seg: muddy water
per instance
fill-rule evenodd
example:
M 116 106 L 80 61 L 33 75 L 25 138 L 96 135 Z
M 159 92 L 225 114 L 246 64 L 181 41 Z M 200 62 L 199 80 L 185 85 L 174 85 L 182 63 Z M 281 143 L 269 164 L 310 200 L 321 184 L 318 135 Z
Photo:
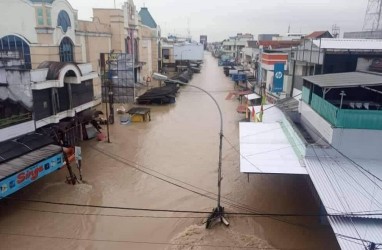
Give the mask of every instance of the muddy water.
M 205 94 L 194 88 L 186 87 L 181 89 L 175 105 L 151 107 L 152 119 L 149 123 L 111 126 L 111 143 L 91 141 L 83 143 L 83 175 L 86 183 L 74 186 L 65 184 L 66 168 L 42 179 L 17 193 L 15 197 L 22 199 L 36 199 L 59 202 L 143 208 L 210 211 L 217 204 L 215 200 L 178 187 L 181 186 L 212 197 L 217 191 L 217 175 L 219 116 L 212 100 Z M 338 249 L 329 227 L 320 225 L 316 218 L 282 218 L 288 222 L 267 218 L 229 217 L 230 227 L 216 225 L 212 230 L 204 230 L 202 215 L 142 212 L 62 206 L 12 201 L 2 201 L 0 211 L 0 249 L 190 249 L 235 249 L 241 247 L 260 248 Z M 249 176 L 239 173 L 239 155 L 225 139 L 223 143 L 223 180 L 222 184 L 223 204 L 227 211 L 236 212 L 261 211 L 275 213 L 315 213 L 319 210 L 309 191 L 306 179 L 300 176 L 287 176 L 267 175 Z M 238 104 L 237 100 L 225 100 L 228 91 L 233 89 L 233 84 L 224 74 L 210 54 L 206 54 L 202 73 L 195 75 L 191 83 L 208 90 L 218 101 L 224 116 L 224 136 L 238 149 L 238 122 L 244 117 L 235 111 Z

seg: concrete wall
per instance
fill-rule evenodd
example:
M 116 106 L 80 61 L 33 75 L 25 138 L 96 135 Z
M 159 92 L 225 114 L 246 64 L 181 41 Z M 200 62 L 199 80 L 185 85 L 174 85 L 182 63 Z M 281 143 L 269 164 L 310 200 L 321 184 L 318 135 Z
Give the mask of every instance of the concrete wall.
M 317 113 L 308 105 L 305 102 L 301 101 L 300 111 L 301 113 L 301 119 L 304 124 L 307 128 L 310 128 L 318 132 L 328 143 L 332 143 L 333 139 L 333 129 L 330 123 L 328 122 Z M 314 132 L 310 134 L 314 135 Z M 319 138 L 315 138 L 316 140 Z
M 143 77 L 151 76 L 154 72 L 158 72 L 158 41 L 157 30 L 144 25 L 139 26 L 140 30 L 139 37 L 140 35 L 139 52 L 139 61 L 145 62 L 141 70 L 141 82 L 143 79 Z
M 32 110 L 33 104 L 32 94 L 31 87 L 31 77 L 29 71 L 12 70 L 8 70 L 5 72 L 6 76 L 6 81 L 9 85 L 5 88 L 1 88 L 0 95 L 0 99 L 5 99 L 9 98 L 10 99 L 17 102 L 22 102 L 30 110 Z
M 71 5 L 65 0 L 55 0 L 52 4 L 51 16 L 52 22 L 52 27 L 54 27 L 55 29 L 53 33 L 53 44 L 58 45 L 59 45 L 62 39 L 66 36 L 69 37 L 75 44 L 76 39 L 75 38 L 76 20 L 75 16 L 76 16 L 77 11 L 73 9 Z M 71 23 L 71 27 L 69 27 L 66 33 L 60 28 L 56 28 L 57 26 L 58 15 L 61 10 L 63 10 L 67 12 L 69 16 Z
M 99 74 L 101 74 L 99 65 L 100 53 L 108 53 L 112 50 L 111 43 L 111 27 L 108 25 L 100 23 L 97 18 L 92 21 L 94 22 L 82 21 L 78 21 L 78 28 L 76 31 L 76 35 L 77 43 L 82 45 L 82 57 L 86 62 L 91 64 L 93 70 Z M 93 80 L 93 88 L 95 97 L 101 96 L 101 81 L 100 77 Z
M 334 128 L 333 140 L 332 145 L 337 149 L 346 155 L 354 159 L 363 159 L 378 160 L 382 160 L 382 156 L 380 148 L 382 139 L 382 131 L 378 130 L 347 129 Z
M 0 130 L 0 142 L 3 141 L 10 139 L 35 131 L 35 124 L 33 120 L 31 121 L 30 121 L 15 125 L 1 129 Z
M 125 31 L 125 26 L 124 15 L 123 10 L 117 9 L 93 9 L 94 19 L 99 19 L 96 21 L 103 24 L 110 25 L 110 31 L 112 35 L 111 38 L 111 48 L 117 52 L 125 52 L 125 39 L 127 35 Z
M 373 59 L 367 58 L 359 58 L 358 57 L 357 66 L 356 70 L 358 71 L 362 70 L 360 71 L 368 71 L 369 69 L 369 67 L 372 63 Z
M 183 45 L 174 45 L 174 52 L 175 60 L 203 60 L 204 58 L 204 49 L 203 44 L 187 44 Z
M 42 46 L 36 45 L 30 47 L 32 63 L 32 68 L 35 69 L 41 62 L 46 61 L 60 61 L 59 54 L 59 47 L 57 46 L 48 46 L 50 45 Z
M 33 5 L 29 1 L 25 0 L 0 0 L 0 9 L 3 10 L 0 16 L 0 37 L 8 35 L 17 34 L 22 36 L 26 38 L 29 42 L 34 43 L 38 42 L 36 31 L 35 32 L 36 20 L 35 11 Z

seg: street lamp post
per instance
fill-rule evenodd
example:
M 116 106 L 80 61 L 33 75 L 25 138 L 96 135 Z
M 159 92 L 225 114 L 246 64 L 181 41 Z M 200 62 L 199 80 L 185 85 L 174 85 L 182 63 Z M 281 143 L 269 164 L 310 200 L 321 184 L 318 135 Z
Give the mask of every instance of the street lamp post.
M 344 96 L 346 96 L 345 91 L 342 90 L 339 95 L 341 96 L 340 105 L 340 109 L 342 109 L 343 101 Z
M 221 192 L 222 170 L 222 150 L 223 130 L 223 117 L 222 112 L 218 103 L 214 97 L 207 91 L 197 86 L 189 84 L 186 85 L 192 87 L 193 87 L 198 89 L 207 94 L 214 102 L 215 103 L 219 113 L 220 119 L 220 123 L 219 144 L 219 148 L 218 169 L 218 190 L 217 207 L 213 209 L 212 213 L 211 213 L 207 219 L 206 224 L 206 228 L 210 228 L 212 223 L 217 220 L 219 220 L 227 226 L 229 226 L 229 223 L 224 216 L 224 207 L 221 206 Z

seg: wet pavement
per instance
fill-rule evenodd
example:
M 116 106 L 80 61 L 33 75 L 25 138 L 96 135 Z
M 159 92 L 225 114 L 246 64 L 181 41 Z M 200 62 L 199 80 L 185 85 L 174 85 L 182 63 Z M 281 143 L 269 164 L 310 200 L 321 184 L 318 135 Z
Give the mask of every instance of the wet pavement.
M 151 121 L 147 123 L 136 123 L 127 125 L 115 124 L 111 126 L 111 143 L 93 141 L 83 142 L 83 175 L 86 183 L 73 186 L 64 183 L 67 170 L 63 169 L 40 180 L 17 193 L 14 197 L 21 199 L 30 199 L 70 203 L 141 208 L 210 211 L 216 206 L 219 130 L 219 116 L 216 107 L 208 95 L 192 87 L 182 87 L 175 104 L 164 106 L 151 106 Z M 329 226 L 320 225 L 317 218 L 228 217 L 231 224 L 227 227 L 218 224 L 208 231 L 204 227 L 204 215 L 120 210 L 54 205 L 6 200 L 0 202 L 0 249 L 195 249 L 292 249 L 337 249 L 338 245 Z M 309 189 L 308 180 L 305 176 L 255 175 L 248 176 L 239 172 L 238 135 L 239 121 L 245 118 L 236 112 L 237 100 L 224 100 L 228 92 L 234 88 L 232 81 L 223 75 L 223 70 L 217 66 L 217 61 L 207 52 L 201 74 L 195 74 L 191 83 L 207 90 L 216 98 L 223 112 L 224 120 L 222 204 L 228 212 L 305 213 L 318 213 L 318 206 Z

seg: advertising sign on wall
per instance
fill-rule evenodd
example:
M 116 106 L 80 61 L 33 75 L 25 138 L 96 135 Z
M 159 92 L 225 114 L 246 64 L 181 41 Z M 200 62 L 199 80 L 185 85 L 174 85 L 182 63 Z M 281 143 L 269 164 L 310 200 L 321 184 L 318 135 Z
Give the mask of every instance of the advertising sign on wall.
M 64 154 L 60 153 L 53 156 L 34 165 L 27 168 L 22 171 L 11 176 L 1 181 L 0 182 L 0 199 L 9 195 L 19 190 L 37 180 L 46 175 L 55 171 L 59 169 L 63 166 L 63 155 Z
M 273 85 L 272 92 L 278 93 L 283 91 L 284 73 L 284 63 L 276 63 L 274 66 L 274 70 Z

